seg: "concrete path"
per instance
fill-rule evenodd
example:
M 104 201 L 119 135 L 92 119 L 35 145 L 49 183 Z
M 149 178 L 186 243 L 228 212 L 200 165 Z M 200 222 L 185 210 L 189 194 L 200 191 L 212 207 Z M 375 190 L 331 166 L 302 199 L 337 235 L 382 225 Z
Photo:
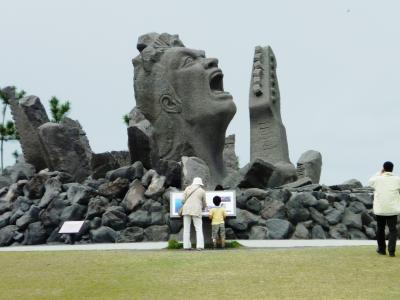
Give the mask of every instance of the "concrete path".
M 63 244 L 59 245 L 45 245 L 25 246 L 3 247 L 0 248 L 0 252 L 40 251 L 82 251 L 105 250 L 161 250 L 167 248 L 167 242 L 141 242 L 137 243 L 123 243 L 101 244 L 88 244 L 66 245 Z M 369 246 L 376 245 L 376 241 L 372 240 L 237 240 L 244 246 L 250 248 L 284 248 L 307 247 L 331 247 L 354 246 Z

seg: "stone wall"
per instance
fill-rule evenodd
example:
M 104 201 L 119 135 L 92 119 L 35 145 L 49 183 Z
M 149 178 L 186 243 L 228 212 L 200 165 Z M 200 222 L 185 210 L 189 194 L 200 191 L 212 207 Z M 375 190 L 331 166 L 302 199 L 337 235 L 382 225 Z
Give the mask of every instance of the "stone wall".
M 62 243 L 65 237 L 57 233 L 63 222 L 69 220 L 86 220 L 80 234 L 76 237 L 79 243 L 165 241 L 171 237 L 176 238 L 182 236 L 182 219 L 169 219 L 169 192 L 178 190 L 166 184 L 166 177 L 159 175 L 155 170 L 146 170 L 140 162 L 108 172 L 105 178 L 94 179 L 88 178 L 82 183 L 71 182 L 72 178 L 68 173 L 43 171 L 34 174 L 28 164 L 18 165 L 8 171 L 12 184 L 0 189 L 0 246 Z M 363 187 L 356 180 L 349 183 L 330 187 L 317 184 L 311 184 L 296 188 L 281 188 L 269 189 L 251 188 L 237 189 L 237 217 L 226 220 L 227 239 L 308 239 L 312 238 L 355 239 L 375 239 L 376 222 L 372 213 L 372 190 Z

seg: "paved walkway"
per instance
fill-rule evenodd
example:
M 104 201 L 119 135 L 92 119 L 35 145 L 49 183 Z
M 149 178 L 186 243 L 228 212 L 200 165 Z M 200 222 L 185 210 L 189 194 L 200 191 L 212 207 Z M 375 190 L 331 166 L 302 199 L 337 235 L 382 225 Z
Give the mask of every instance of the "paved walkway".
M 105 250 L 161 250 L 167 248 L 167 242 L 142 242 L 138 243 L 123 243 L 101 244 L 89 244 L 67 245 L 62 244 L 60 245 L 45 245 L 25 246 L 3 247 L 0 248 L 0 252 L 40 251 L 82 251 Z M 243 246 L 251 248 L 284 248 L 307 247 L 331 247 L 354 246 L 369 246 L 376 245 L 376 241 L 372 240 L 238 240 Z

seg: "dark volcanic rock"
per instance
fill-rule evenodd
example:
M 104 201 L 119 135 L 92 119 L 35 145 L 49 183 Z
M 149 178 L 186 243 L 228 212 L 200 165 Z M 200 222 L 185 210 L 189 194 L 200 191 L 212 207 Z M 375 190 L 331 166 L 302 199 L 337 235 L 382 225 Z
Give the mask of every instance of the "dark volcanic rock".
M 249 188 L 253 187 L 260 188 L 264 188 L 268 186 L 268 182 L 274 171 L 275 167 L 271 164 L 260 159 L 256 159 L 240 170 L 240 173 L 244 175 L 238 186 L 241 188 Z
M 346 225 L 342 224 L 338 224 L 336 225 L 331 227 L 329 233 L 332 239 L 347 239 L 348 237 L 348 231 Z
M 121 206 L 124 207 L 127 212 L 130 212 L 134 210 L 140 204 L 144 202 L 145 200 L 144 196 L 145 190 L 144 186 L 141 184 L 140 180 L 135 179 L 131 184 L 129 189 L 121 203 Z
M 92 172 L 92 176 L 94 179 L 103 178 L 105 177 L 107 172 L 119 168 L 120 166 L 116 159 L 114 157 L 110 152 L 106 152 L 102 153 L 98 153 L 98 154 L 93 153 L 90 164 Z
M 118 237 L 118 233 L 111 228 L 106 226 L 101 226 L 100 228 L 92 230 L 90 230 L 90 237 L 93 242 L 98 243 L 115 243 Z
M 67 191 L 67 195 L 68 199 L 71 203 L 75 203 L 83 205 L 88 205 L 90 199 L 94 194 L 94 192 L 92 188 L 83 185 L 78 183 L 74 183 L 70 184 L 68 189 Z
M 312 239 L 326 239 L 326 236 L 324 231 L 322 227 L 323 226 L 317 225 L 312 228 L 311 235 Z
M 261 212 L 261 216 L 265 219 L 275 218 L 284 219 L 285 217 L 285 206 L 283 202 L 275 200 L 270 200 L 272 201 L 266 201 L 263 209 Z
M 292 225 L 287 220 L 277 219 L 270 219 L 266 221 L 267 234 L 267 238 L 270 239 L 284 239 L 288 237 Z
M 246 202 L 246 206 L 247 210 L 248 210 L 254 213 L 259 214 L 261 210 L 262 206 L 261 202 L 255 197 L 253 197 Z
M 132 213 L 128 216 L 129 220 L 128 222 L 128 226 L 133 226 L 146 227 L 150 225 L 151 223 L 151 216 L 149 212 L 142 210 L 138 210 Z
M 236 218 L 232 219 L 228 219 L 226 223 L 227 225 L 235 230 L 243 231 L 247 229 L 251 226 L 256 224 L 258 221 L 259 217 L 245 210 L 244 210 L 237 208 L 236 213 L 237 214 Z
M 118 178 L 112 182 L 108 182 L 101 185 L 100 186 L 98 190 L 98 194 L 108 198 L 123 198 L 128 190 L 129 188 L 129 180 L 125 178 Z
M 106 198 L 101 196 L 97 196 L 91 199 L 90 200 L 88 206 L 86 217 L 87 219 L 91 219 L 96 216 L 101 217 L 102 215 L 106 210 L 109 206 L 109 200 Z
M 143 228 L 137 227 L 129 227 L 121 231 L 118 237 L 117 242 L 125 243 L 134 242 L 141 242 L 144 238 L 144 232 Z
M 108 179 L 111 181 L 117 180 L 115 179 L 119 178 L 124 178 L 129 180 L 130 181 L 135 180 L 133 179 L 138 179 L 142 178 L 144 170 L 143 165 L 140 161 L 136 161 L 136 162 L 129 166 L 125 166 L 112 171 L 107 172 L 106 177 Z
M 42 244 L 46 242 L 46 231 L 41 222 L 36 222 L 29 224 L 29 225 L 25 233 L 25 237 L 23 243 L 23 244 L 27 245 L 31 245 Z
M 14 225 L 10 225 L 0 229 L 0 246 L 6 246 L 10 245 L 13 241 L 14 236 L 16 233 L 18 229 L 18 227 Z
M 149 227 L 144 230 L 144 234 L 146 238 L 146 240 L 153 241 L 166 241 L 168 240 L 169 232 L 168 226 L 166 225 L 161 226 L 157 225 L 154 225 Z
M 254 240 L 262 240 L 267 238 L 267 234 L 268 232 L 267 228 L 263 226 L 259 226 L 255 225 L 256 226 L 252 226 L 249 235 L 249 239 Z
M 127 221 L 127 217 L 125 213 L 123 208 L 118 206 L 113 206 L 108 208 L 105 212 L 102 217 L 102 224 L 103 226 L 107 226 L 115 230 L 119 230 L 124 229 Z
M 70 206 L 66 207 L 62 212 L 60 218 L 60 222 L 69 221 L 76 221 L 83 220 L 86 212 L 87 207 L 76 203 Z
M 310 238 L 310 234 L 308 230 L 303 223 L 298 223 L 296 226 L 295 230 L 292 236 L 292 239 L 308 239 Z

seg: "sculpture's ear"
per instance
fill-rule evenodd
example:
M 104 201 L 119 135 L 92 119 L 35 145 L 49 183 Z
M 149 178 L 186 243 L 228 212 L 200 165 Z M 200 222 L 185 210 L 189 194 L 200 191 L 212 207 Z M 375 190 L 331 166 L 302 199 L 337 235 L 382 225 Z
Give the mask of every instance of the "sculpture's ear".
M 165 94 L 160 97 L 160 102 L 159 100 L 162 109 L 168 113 L 181 113 L 182 110 L 181 103 L 176 97 L 172 97 L 172 96 L 168 94 Z

